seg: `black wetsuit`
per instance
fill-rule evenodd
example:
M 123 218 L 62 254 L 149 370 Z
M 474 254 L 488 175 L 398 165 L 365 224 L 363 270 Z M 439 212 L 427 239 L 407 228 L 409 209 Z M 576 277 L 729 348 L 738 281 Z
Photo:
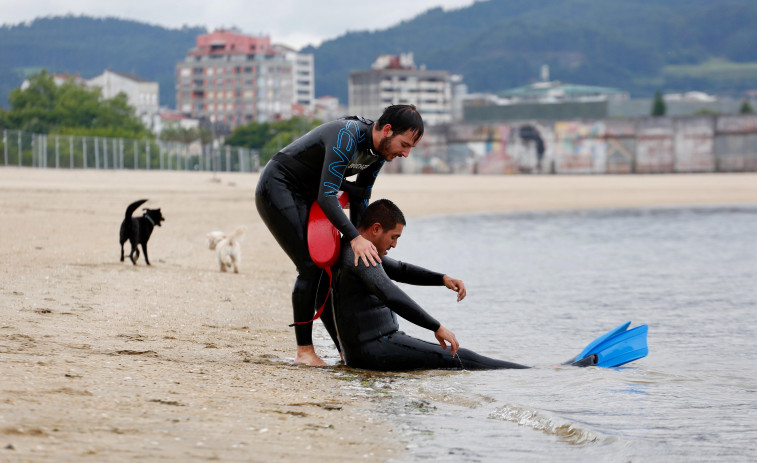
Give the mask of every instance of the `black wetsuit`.
M 307 224 L 310 206 L 316 200 L 328 218 L 349 241 L 359 235 L 355 225 L 367 205 L 375 179 L 385 161 L 383 157 L 373 152 L 372 121 L 357 117 L 349 117 L 323 124 L 287 146 L 274 156 L 261 173 L 255 193 L 256 206 L 261 217 L 278 242 L 296 266 L 298 273 L 292 295 L 295 322 L 309 322 L 325 295 L 328 285 L 327 279 L 310 257 L 307 244 Z M 312 323 L 294 326 L 298 345 L 312 345 Z M 341 189 L 350 192 L 350 219 L 343 213 L 336 196 Z M 336 339 L 331 317 L 323 317 L 323 321 L 332 338 Z M 343 179 L 356 174 L 356 179 L 349 189 Z
M 441 325 L 391 281 L 428 286 L 443 286 L 443 275 L 432 271 L 383 256 L 381 265 L 366 267 L 361 261 L 358 266 L 354 266 L 354 254 L 348 242 L 343 240 L 340 259 L 335 268 L 332 302 L 333 315 L 345 362 L 348 366 L 365 369 L 385 371 L 396 371 L 426 369 L 486 369 L 527 368 L 527 366 L 483 356 L 467 349 L 459 349 L 455 358 L 437 343 L 430 343 L 409 336 L 399 330 L 397 315 L 417 325 L 435 332 Z

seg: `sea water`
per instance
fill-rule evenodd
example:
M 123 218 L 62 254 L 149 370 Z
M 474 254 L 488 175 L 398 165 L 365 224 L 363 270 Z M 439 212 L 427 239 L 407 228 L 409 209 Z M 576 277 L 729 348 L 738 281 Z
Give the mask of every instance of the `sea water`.
M 756 461 L 757 455 L 757 222 L 757 206 L 736 206 L 466 215 L 410 219 L 397 248 L 390 251 L 392 257 L 443 272 L 465 281 L 468 297 L 456 304 L 454 293 L 444 288 L 401 287 L 458 337 L 460 345 L 483 354 L 539 367 L 527 370 L 481 371 L 439 371 L 383 374 L 367 373 L 360 379 L 388 397 L 379 401 L 383 416 L 395 425 L 397 440 L 406 446 L 407 454 L 395 461 L 460 461 L 469 462 L 530 461 Z M 620 368 L 580 368 L 558 365 L 579 353 L 591 340 L 630 319 L 632 325 L 649 324 L 649 356 Z M 403 331 L 433 342 L 432 334 L 400 319 Z

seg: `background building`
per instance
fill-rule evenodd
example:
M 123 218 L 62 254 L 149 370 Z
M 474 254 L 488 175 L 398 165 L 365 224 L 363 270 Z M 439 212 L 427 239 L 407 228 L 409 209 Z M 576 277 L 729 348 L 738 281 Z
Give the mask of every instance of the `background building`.
M 314 109 L 315 99 L 315 94 L 314 59 L 313 54 L 302 54 L 287 46 L 277 44 L 273 47 L 278 51 L 283 54 L 286 60 L 292 63 L 293 98 L 292 103 L 304 109 L 306 115 L 311 116 Z
M 314 117 L 323 121 L 328 121 L 333 120 L 350 115 L 347 108 L 340 104 L 338 98 L 327 95 L 326 96 L 322 96 L 316 99 L 314 105 Z
M 109 99 L 114 97 L 120 93 L 124 93 L 127 97 L 128 104 L 136 109 L 136 114 L 148 128 L 152 129 L 155 116 L 158 114 L 159 106 L 159 83 L 150 81 L 129 73 L 124 73 L 107 70 L 100 75 L 86 81 L 86 86 L 90 88 L 96 87 L 100 88 L 104 99 Z
M 291 118 L 293 114 L 293 104 L 299 105 L 296 114 L 312 109 L 314 91 L 312 55 L 301 55 L 285 47 L 271 45 L 269 37 L 253 37 L 231 31 L 219 30 L 212 33 L 197 36 L 195 48 L 189 51 L 184 61 L 177 63 L 177 110 L 183 114 L 233 128 L 251 121 L 266 121 Z
M 431 125 L 449 122 L 452 120 L 452 77 L 448 71 L 419 69 L 414 65 L 412 52 L 408 54 L 379 56 L 370 70 L 351 71 L 349 77 L 349 113 L 376 119 L 381 115 L 385 107 L 394 104 L 414 104 L 422 115 L 425 123 Z
M 81 87 L 86 87 L 86 79 L 84 79 L 77 74 L 72 75 L 63 73 L 65 74 L 53 74 L 53 81 L 56 86 L 60 86 L 66 82 L 71 81 L 75 84 Z M 25 79 L 20 86 L 21 91 L 25 91 L 30 85 L 29 79 Z

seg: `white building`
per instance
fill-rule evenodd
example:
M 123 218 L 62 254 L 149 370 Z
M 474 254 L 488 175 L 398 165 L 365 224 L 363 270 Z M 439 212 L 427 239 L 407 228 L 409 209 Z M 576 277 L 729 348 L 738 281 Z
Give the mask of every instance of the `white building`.
M 349 115 L 347 108 L 340 104 L 338 98 L 327 95 L 316 99 L 314 105 L 314 117 L 324 122 L 334 120 Z
M 104 73 L 86 81 L 87 87 L 92 88 L 96 87 L 101 89 L 103 99 L 110 99 L 123 92 L 127 97 L 128 104 L 136 109 L 136 114 L 148 128 L 152 128 L 154 117 L 158 114 L 159 106 L 159 84 L 139 77 L 133 74 L 116 72 L 107 69 Z
M 66 82 L 70 81 L 78 86 L 82 87 L 86 87 L 86 80 L 80 77 L 78 73 L 74 75 L 66 74 L 53 74 L 53 81 L 56 86 L 60 86 Z M 30 84 L 29 79 L 25 79 L 19 88 L 23 91 L 29 88 Z
M 351 71 L 349 78 L 349 113 L 360 115 L 376 120 L 387 106 L 395 104 L 413 104 L 420 112 L 426 124 L 431 125 L 452 122 L 452 94 L 453 78 L 448 71 L 438 70 L 428 70 L 423 67 L 419 69 L 414 65 L 412 53 L 397 55 L 383 55 L 378 57 L 370 70 Z M 461 84 L 461 80 L 456 77 L 456 85 Z
M 174 111 L 163 108 L 153 119 L 153 132 L 159 136 L 164 129 L 176 129 L 191 130 L 198 129 L 200 121 L 186 116 Z
M 293 64 L 292 68 L 293 98 L 292 104 L 302 106 L 308 113 L 312 113 L 314 109 L 315 99 L 315 89 L 314 56 L 311 54 L 305 54 L 299 53 L 293 49 L 284 45 L 276 44 L 272 47 L 282 53 L 285 58 Z

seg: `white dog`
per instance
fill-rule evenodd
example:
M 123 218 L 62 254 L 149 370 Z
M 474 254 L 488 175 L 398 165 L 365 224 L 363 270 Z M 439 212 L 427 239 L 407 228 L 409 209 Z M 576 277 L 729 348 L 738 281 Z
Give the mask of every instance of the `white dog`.
M 211 232 L 206 235 L 208 244 L 210 250 L 216 249 L 217 257 L 221 272 L 225 272 L 229 269 L 233 268 L 234 273 L 238 273 L 241 260 L 241 250 L 240 243 L 247 227 L 241 226 L 236 228 L 232 234 L 228 235 L 221 231 L 215 231 Z

